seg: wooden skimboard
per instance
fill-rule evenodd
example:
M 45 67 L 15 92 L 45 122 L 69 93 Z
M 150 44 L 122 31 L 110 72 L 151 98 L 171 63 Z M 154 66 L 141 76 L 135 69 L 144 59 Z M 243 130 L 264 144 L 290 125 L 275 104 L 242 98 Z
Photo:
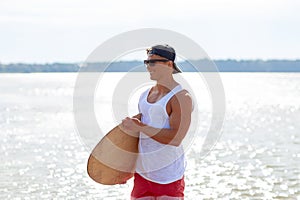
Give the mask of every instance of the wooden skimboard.
M 95 181 L 102 184 L 107 185 L 123 184 L 132 177 L 135 170 L 136 159 L 138 154 L 138 137 L 134 137 L 129 135 L 121 130 L 119 126 L 117 126 L 107 133 L 95 147 L 90 155 L 87 165 L 87 171 L 89 176 Z

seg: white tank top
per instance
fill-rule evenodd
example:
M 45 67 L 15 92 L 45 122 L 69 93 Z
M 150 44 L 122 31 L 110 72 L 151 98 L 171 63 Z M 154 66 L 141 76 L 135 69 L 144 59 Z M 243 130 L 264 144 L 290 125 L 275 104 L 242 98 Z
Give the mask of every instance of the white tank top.
M 185 162 L 184 153 L 182 145 L 177 146 L 167 145 L 158 142 L 144 134 L 145 133 L 140 132 L 139 149 L 139 155 L 137 159 L 136 172 L 146 179 L 156 183 L 165 184 L 173 182 L 182 178 L 184 173 L 185 167 Z M 169 120 L 169 116 L 166 110 L 166 106 L 169 100 L 178 92 L 182 90 L 182 86 L 178 85 L 167 94 L 160 99 L 154 103 L 148 103 L 147 98 L 151 88 L 145 91 L 141 96 L 139 102 L 139 110 L 142 115 L 141 121 L 143 123 L 156 128 L 170 128 Z

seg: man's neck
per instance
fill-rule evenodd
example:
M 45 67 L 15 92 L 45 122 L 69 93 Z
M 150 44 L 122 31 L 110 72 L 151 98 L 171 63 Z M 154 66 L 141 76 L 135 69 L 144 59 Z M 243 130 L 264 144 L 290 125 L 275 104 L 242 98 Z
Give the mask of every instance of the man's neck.
M 173 79 L 173 77 L 168 78 L 170 79 L 166 79 L 158 81 L 157 81 L 156 85 L 156 89 L 162 92 L 167 92 L 171 90 L 179 84 Z

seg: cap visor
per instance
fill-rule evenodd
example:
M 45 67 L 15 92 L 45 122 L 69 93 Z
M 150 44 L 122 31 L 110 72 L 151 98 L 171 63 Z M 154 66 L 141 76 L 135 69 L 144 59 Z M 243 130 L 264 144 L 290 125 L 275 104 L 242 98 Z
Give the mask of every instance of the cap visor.
M 175 64 L 177 63 L 173 63 L 173 67 L 174 69 L 173 74 L 180 73 L 182 73 L 182 70 Z

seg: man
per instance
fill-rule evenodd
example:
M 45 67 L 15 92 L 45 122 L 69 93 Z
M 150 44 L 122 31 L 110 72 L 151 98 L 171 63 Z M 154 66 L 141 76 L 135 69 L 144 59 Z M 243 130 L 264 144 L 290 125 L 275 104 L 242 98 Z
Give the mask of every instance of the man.
M 139 108 L 140 114 L 132 118 L 128 117 L 122 121 L 122 126 L 125 131 L 131 134 L 138 134 L 139 140 L 139 154 L 136 165 L 136 172 L 134 176 L 134 187 L 131 194 L 131 200 L 174 199 L 184 199 L 184 177 L 185 163 L 183 147 L 181 143 L 187 133 L 191 122 L 192 104 L 192 99 L 188 91 L 182 89 L 181 85 L 174 80 L 173 73 L 180 73 L 181 71 L 174 62 L 176 55 L 175 50 L 168 45 L 156 45 L 147 50 L 148 59 L 144 61 L 151 79 L 156 81 L 156 85 L 145 91 L 141 96 L 139 102 Z

